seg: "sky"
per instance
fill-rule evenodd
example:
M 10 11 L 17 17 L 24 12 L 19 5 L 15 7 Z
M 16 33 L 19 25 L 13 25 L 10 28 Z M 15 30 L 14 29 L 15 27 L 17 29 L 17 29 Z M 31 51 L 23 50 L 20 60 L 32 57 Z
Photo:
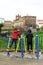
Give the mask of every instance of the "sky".
M 26 16 L 27 15 L 32 16 L 36 16 L 38 20 L 39 19 L 42 19 L 43 21 L 43 0 L 0 0 L 0 18 L 4 18 L 6 20 L 11 20 L 11 21 L 15 19 L 16 15 L 18 14 L 22 16 Z

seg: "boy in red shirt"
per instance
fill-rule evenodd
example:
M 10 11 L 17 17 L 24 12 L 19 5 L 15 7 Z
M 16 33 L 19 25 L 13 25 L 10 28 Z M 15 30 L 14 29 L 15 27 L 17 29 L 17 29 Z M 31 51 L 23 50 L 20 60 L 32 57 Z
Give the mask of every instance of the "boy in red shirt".
M 17 41 L 20 35 L 20 31 L 18 30 L 17 29 L 16 27 L 12 33 L 12 40 L 10 45 L 10 49 L 14 41 L 14 45 L 16 51 L 16 47 Z

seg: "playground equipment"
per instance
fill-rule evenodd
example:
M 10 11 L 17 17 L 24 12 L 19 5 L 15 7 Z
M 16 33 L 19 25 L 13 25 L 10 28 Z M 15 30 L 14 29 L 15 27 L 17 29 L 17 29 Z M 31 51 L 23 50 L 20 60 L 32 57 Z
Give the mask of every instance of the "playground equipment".
M 16 49 L 17 50 L 11 49 L 9 49 L 10 40 L 12 39 L 9 39 L 8 48 L 6 51 L 8 52 L 6 52 L 8 57 L 10 57 L 11 54 L 9 53 L 14 52 L 14 54 L 17 54 L 19 51 L 22 58 L 22 54 L 25 54 L 23 56 L 24 58 L 26 54 L 27 55 L 29 56 L 29 54 L 34 56 L 35 55 L 37 59 L 38 59 L 41 54 L 41 51 L 39 49 L 39 36 L 37 34 L 36 37 L 33 38 L 33 43 L 34 41 L 33 46 L 33 51 L 27 51 L 27 46 L 26 41 L 26 37 L 22 37 L 24 38 L 24 52 L 22 48 L 22 53 L 20 49 L 19 50 L 20 44 L 20 38 L 18 39 L 18 43 Z M 41 44 L 41 43 L 40 42 L 40 44 Z M 42 43 L 42 45 L 43 45 L 43 44 Z M 43 46 L 42 47 L 43 49 Z
M 18 38 L 18 42 L 16 50 L 17 53 L 20 43 L 20 38 Z
M 36 55 L 38 59 L 39 57 L 39 49 L 38 46 L 39 48 L 38 43 L 38 35 L 36 35 Z
M 35 41 L 36 43 L 36 38 L 34 36 L 33 40 L 34 38 L 33 43 L 34 41 L 33 46 L 33 54 L 35 54 L 35 49 L 36 45 Z
M 9 39 L 7 51 L 7 56 L 10 56 L 9 47 L 11 41 L 11 37 L 9 37 Z

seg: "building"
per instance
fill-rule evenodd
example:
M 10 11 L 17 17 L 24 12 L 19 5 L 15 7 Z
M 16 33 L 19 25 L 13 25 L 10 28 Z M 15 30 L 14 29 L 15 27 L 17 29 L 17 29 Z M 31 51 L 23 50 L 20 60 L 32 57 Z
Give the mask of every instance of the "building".
M 33 26 L 31 27 L 36 28 L 36 16 L 25 16 L 21 17 L 19 14 L 17 15 L 15 20 L 13 20 L 13 26 L 16 27 L 14 26 L 19 26 L 25 29 L 26 29 L 30 26 Z
M 36 28 L 36 16 L 22 16 L 18 14 L 15 19 L 15 20 L 12 21 L 14 22 L 10 21 L 4 21 L 4 27 L 3 25 L 2 30 L 11 29 L 14 27 L 18 27 L 22 28 L 23 32 L 25 29 L 25 31 L 29 28 L 27 27 L 33 26 L 31 27 Z
M 12 21 L 4 21 L 4 27 L 3 25 L 2 30 L 11 29 L 12 29 L 13 25 L 12 27 Z
M 37 20 L 36 23 L 40 29 L 41 26 L 43 26 L 43 20 Z

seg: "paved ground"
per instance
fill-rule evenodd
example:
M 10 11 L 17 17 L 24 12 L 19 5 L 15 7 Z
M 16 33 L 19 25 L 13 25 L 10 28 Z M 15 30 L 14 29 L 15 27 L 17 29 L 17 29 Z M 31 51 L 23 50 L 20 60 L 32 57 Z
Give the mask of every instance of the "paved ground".
M 9 57 L 4 54 L 5 55 L 1 54 L 0 55 L 0 65 L 43 65 L 43 59 L 39 59 L 29 58 L 23 58 L 14 56 L 14 55 Z

